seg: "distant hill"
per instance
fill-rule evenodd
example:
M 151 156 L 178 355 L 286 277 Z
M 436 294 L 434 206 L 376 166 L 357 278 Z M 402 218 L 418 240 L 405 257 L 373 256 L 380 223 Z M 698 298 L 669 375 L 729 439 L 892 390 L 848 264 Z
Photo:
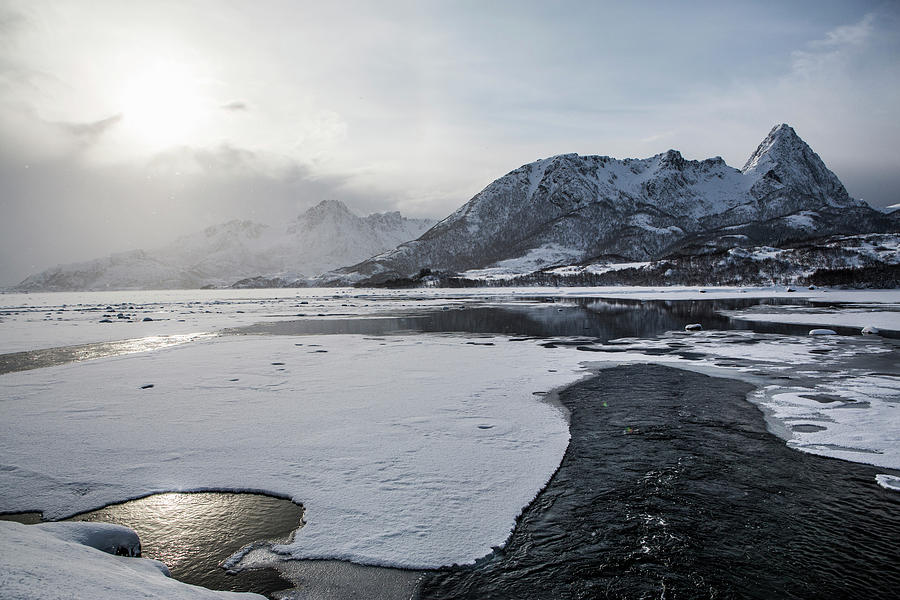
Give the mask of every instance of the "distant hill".
M 275 227 L 249 221 L 230 221 L 178 239 L 169 245 L 153 250 L 137 250 L 114 254 L 90 261 L 61 265 L 28 277 L 13 289 L 20 291 L 58 291 L 124 289 L 179 289 L 229 285 L 241 279 L 263 275 L 292 281 L 318 275 L 330 269 L 353 263 L 395 247 L 401 243 L 417 237 L 435 222 L 430 220 L 404 218 L 399 212 L 379 213 L 360 218 L 339 201 L 323 201 L 283 226 Z

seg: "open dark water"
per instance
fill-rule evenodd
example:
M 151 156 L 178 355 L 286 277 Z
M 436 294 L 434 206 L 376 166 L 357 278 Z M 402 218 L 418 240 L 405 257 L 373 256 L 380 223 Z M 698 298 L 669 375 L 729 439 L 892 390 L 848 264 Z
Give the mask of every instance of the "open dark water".
M 140 537 L 142 557 L 156 559 L 166 564 L 174 578 L 184 582 L 219 590 L 269 593 L 291 587 L 290 583 L 282 579 L 271 569 L 244 572 L 235 576 L 228 574 L 218 566 L 223 559 L 248 544 L 262 540 L 285 542 L 302 523 L 303 508 L 288 500 L 259 494 L 243 493 L 200 492 L 155 494 L 77 515 L 65 520 L 117 523 L 134 529 Z
M 526 509 L 506 547 L 471 567 L 449 568 L 427 575 L 420 588 L 420 598 L 560 599 L 565 598 L 900 598 L 900 494 L 882 489 L 874 482 L 875 468 L 796 452 L 767 432 L 760 411 L 745 400 L 748 385 L 661 366 L 637 365 L 609 369 L 562 392 L 561 401 L 571 412 L 571 442 L 560 467 L 540 496 Z
M 689 323 L 701 323 L 705 329 L 735 329 L 803 336 L 812 328 L 807 325 L 757 323 L 732 319 L 717 313 L 722 310 L 737 310 L 759 305 L 809 305 L 806 301 L 791 299 L 746 299 L 653 301 L 589 298 L 545 298 L 529 302 L 468 306 L 408 313 L 397 316 L 383 316 L 335 317 L 310 313 L 299 320 L 270 322 L 226 330 L 224 333 L 287 335 L 340 334 L 384 335 L 403 332 L 492 334 L 537 337 L 582 336 L 604 341 L 625 337 L 653 337 L 672 330 L 681 330 Z M 859 334 L 858 328 L 837 328 L 839 333 Z

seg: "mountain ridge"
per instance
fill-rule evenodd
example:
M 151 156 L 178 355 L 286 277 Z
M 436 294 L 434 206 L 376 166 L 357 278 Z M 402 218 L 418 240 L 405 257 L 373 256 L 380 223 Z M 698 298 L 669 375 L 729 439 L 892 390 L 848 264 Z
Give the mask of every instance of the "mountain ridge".
M 379 256 L 322 276 L 322 283 L 378 284 L 396 278 L 407 278 L 423 269 L 458 272 L 519 260 L 525 268 L 539 269 L 554 264 L 572 264 L 603 256 L 625 261 L 653 260 L 675 253 L 701 253 L 711 248 L 771 245 L 827 235 L 891 231 L 893 222 L 861 201 L 851 198 L 840 181 L 788 124 L 775 125 L 740 170 L 727 165 L 721 157 L 689 161 L 674 149 L 643 159 L 563 154 L 528 163 L 495 180 L 466 203 L 419 237 Z
M 210 226 L 198 232 L 180 237 L 165 246 L 150 250 L 131 250 L 88 261 L 59 265 L 30 276 L 14 287 L 14 291 L 64 291 L 99 289 L 182 289 L 229 286 L 237 280 L 261 275 L 282 277 L 289 281 L 303 279 L 368 257 L 393 247 L 402 242 L 416 237 L 433 224 L 434 220 L 405 218 L 399 212 L 373 213 L 365 217 L 354 214 L 341 201 L 323 200 L 281 227 L 237 219 Z

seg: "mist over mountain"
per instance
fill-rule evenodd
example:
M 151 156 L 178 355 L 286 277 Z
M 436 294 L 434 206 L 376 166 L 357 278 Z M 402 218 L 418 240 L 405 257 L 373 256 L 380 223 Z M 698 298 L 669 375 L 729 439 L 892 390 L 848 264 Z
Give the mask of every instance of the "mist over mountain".
M 774 246 L 827 236 L 897 231 L 897 220 L 848 195 L 842 183 L 791 127 L 783 123 L 773 128 L 739 171 L 717 157 L 701 161 L 686 160 L 674 149 L 646 159 L 617 159 L 606 156 L 559 155 L 527 164 L 494 181 L 459 209 L 413 241 L 361 263 L 324 275 L 320 281 L 331 283 L 378 284 L 415 275 L 423 269 L 450 272 L 492 269 L 521 273 L 591 261 L 621 262 L 658 260 L 669 256 L 706 253 L 716 249 Z
M 238 280 L 263 274 L 293 280 L 313 277 L 331 269 L 356 262 L 415 238 L 433 224 L 433 220 L 405 218 L 398 212 L 377 213 L 364 217 L 356 216 L 341 201 L 325 200 L 284 225 L 272 226 L 245 220 L 236 220 L 209 227 L 200 232 L 182 237 L 163 247 L 152 250 L 132 250 L 89 261 L 58 266 L 30 276 L 14 288 L 19 291 L 95 290 L 111 289 L 180 289 L 230 285 Z

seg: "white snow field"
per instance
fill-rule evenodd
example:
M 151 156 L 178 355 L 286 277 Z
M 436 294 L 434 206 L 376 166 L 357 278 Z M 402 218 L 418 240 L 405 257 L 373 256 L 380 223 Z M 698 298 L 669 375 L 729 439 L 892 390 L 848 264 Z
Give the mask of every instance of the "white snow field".
M 478 346 L 459 336 L 415 336 L 378 339 L 336 336 L 239 336 L 202 341 L 157 352 L 121 356 L 0 376 L 0 422 L 4 423 L 0 449 L 0 511 L 42 510 L 49 520 L 153 492 L 203 489 L 263 491 L 290 497 L 305 506 L 307 524 L 285 550 L 297 558 L 340 558 L 368 564 L 421 568 L 473 561 L 505 542 L 520 511 L 533 499 L 557 467 L 569 440 L 566 415 L 541 395 L 586 375 L 579 363 L 589 357 L 577 351 L 551 352 L 534 343 L 477 337 Z
M 26 525 L 0 520 L 0 597 L 19 600 L 118 600 L 134 598 L 169 600 L 240 600 L 262 600 L 264 596 L 248 593 L 221 592 L 182 583 L 170 578 L 168 569 L 163 563 L 153 560 L 108 554 L 108 546 L 137 543 L 137 535 L 128 528 L 104 523 L 46 523 L 35 525 Z

